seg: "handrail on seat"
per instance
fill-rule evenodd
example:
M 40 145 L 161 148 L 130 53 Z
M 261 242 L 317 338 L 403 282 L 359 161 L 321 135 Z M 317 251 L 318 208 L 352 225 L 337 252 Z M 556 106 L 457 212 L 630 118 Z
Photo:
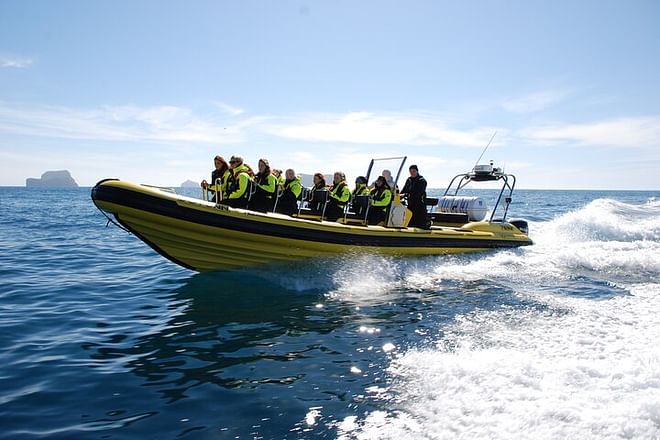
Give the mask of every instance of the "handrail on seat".
M 365 224 L 367 223 L 367 217 L 370 204 L 370 195 L 366 194 L 354 196 L 351 206 L 354 208 L 360 208 L 353 211 L 358 215 L 363 214 L 362 219 L 362 223 Z
M 254 194 L 256 193 L 257 187 L 256 183 L 251 179 L 249 179 L 248 182 L 248 189 L 247 187 L 248 195 L 248 203 L 250 202 Z
M 300 216 L 301 211 L 303 207 L 304 202 L 310 203 L 309 202 L 311 199 L 311 195 L 312 191 L 310 188 L 304 187 L 303 187 L 299 198 L 300 202 L 298 206 L 298 214 L 296 215 Z
M 277 205 L 282 194 L 283 194 L 284 190 L 284 188 L 278 184 L 276 186 L 276 197 L 275 202 L 273 206 L 273 212 L 276 212 Z
M 321 220 L 323 221 L 325 217 L 325 213 L 326 209 L 329 199 L 329 193 L 331 192 L 326 189 L 322 189 L 324 190 L 315 190 L 314 193 L 314 199 L 317 193 L 322 193 L 324 194 L 323 207 L 321 213 Z

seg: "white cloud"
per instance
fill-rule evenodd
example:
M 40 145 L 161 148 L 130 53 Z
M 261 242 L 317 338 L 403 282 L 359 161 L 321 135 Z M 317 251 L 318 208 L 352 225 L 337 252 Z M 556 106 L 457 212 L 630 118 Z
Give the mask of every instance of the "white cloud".
M 536 92 L 523 96 L 506 100 L 502 103 L 502 107 L 507 111 L 514 113 L 529 113 L 538 112 L 547 108 L 565 99 L 571 94 L 567 91 L 563 90 L 547 90 Z
M 0 133 L 16 135 L 85 140 L 120 141 L 138 141 L 180 143 L 204 143 L 221 144 L 242 142 L 242 128 L 253 122 L 249 119 L 231 125 L 223 124 L 197 115 L 190 109 L 172 106 L 139 107 L 130 105 L 124 106 L 106 107 L 84 110 L 61 107 L 43 106 L 35 108 L 19 108 L 6 106 L 0 103 Z
M 26 68 L 31 66 L 36 61 L 32 58 L 26 57 L 20 57 L 12 55 L 0 55 L 0 67 L 7 68 Z
M 273 166 L 281 168 L 293 168 L 296 172 L 309 174 L 319 172 L 330 174 L 336 171 L 343 171 L 347 176 L 348 181 L 352 183 L 357 176 L 366 175 L 367 169 L 372 158 L 399 157 L 406 151 L 395 147 L 390 149 L 376 148 L 366 151 L 359 147 L 345 147 L 333 148 L 331 155 L 326 148 L 320 155 L 306 151 L 295 151 L 271 160 Z M 417 154 L 407 159 L 398 182 L 401 186 L 408 176 L 408 166 L 416 163 L 431 186 L 436 187 L 444 187 L 457 172 L 468 171 L 473 164 L 462 160 L 453 160 L 440 157 L 441 153 L 437 156 L 426 154 Z M 390 169 L 395 176 L 401 160 L 390 160 L 376 165 L 371 173 L 377 173 L 384 168 Z
M 646 116 L 644 117 L 630 117 L 604 120 L 580 124 L 565 124 L 549 126 L 533 127 L 521 130 L 518 135 L 524 139 L 539 143 L 576 143 L 581 145 L 646 148 L 660 148 L 660 116 Z
M 480 127 L 464 130 L 450 127 L 444 119 L 432 115 L 408 113 L 401 114 L 356 112 L 333 114 L 319 114 L 292 116 L 265 116 L 239 117 L 244 110 L 234 109 L 231 120 L 211 115 L 201 115 L 189 108 L 166 105 L 162 106 L 142 107 L 133 105 L 111 106 L 89 109 L 74 109 L 65 107 L 43 106 L 29 108 L 9 106 L 0 102 L 0 133 L 27 136 L 50 137 L 54 138 L 117 141 L 185 143 L 234 144 L 244 142 L 248 133 L 255 136 L 266 135 L 308 142 L 329 142 L 345 144 L 397 145 L 401 146 L 448 145 L 467 147 L 483 147 L 495 129 L 488 127 Z M 499 133 L 507 133 L 502 128 Z
M 220 109 L 223 112 L 231 116 L 238 116 L 246 112 L 245 111 L 245 110 L 225 103 L 219 102 L 215 102 L 214 105 Z
M 253 165 L 259 157 L 267 157 L 274 167 L 285 169 L 290 167 L 301 173 L 344 171 L 350 179 L 363 174 L 371 158 L 410 155 L 408 165 L 415 161 L 432 187 L 444 187 L 454 174 L 471 169 L 478 154 L 492 136 L 493 128 L 451 120 L 438 114 L 417 112 L 364 112 L 253 116 L 219 114 L 214 108 L 207 112 L 179 106 L 110 106 L 82 109 L 48 106 L 15 106 L 0 101 L 0 150 L 10 155 L 0 154 L 0 184 L 22 184 L 25 177 L 37 176 L 44 171 L 44 161 L 33 161 L 34 153 L 47 158 L 48 169 L 69 168 L 81 184 L 91 184 L 103 177 L 119 177 L 134 181 L 161 184 L 177 184 L 188 178 L 195 180 L 206 178 L 214 155 L 242 154 Z M 536 126 L 514 131 L 500 128 L 488 156 L 513 173 L 523 173 L 521 183 L 525 186 L 543 186 L 537 172 L 537 152 L 527 147 L 531 144 L 589 148 L 610 147 L 613 154 L 625 158 L 629 147 L 644 149 L 652 162 L 640 164 L 639 169 L 649 170 L 628 175 L 651 175 L 657 164 L 660 141 L 660 115 L 641 117 L 624 117 L 579 124 L 570 123 Z M 585 172 L 576 178 L 565 169 L 566 185 L 581 187 Z M 637 184 L 638 188 L 657 187 L 656 179 Z M 556 171 L 561 161 L 559 157 L 556 163 L 543 165 Z M 474 147 L 471 153 L 456 147 Z M 636 158 L 645 152 L 636 150 Z
M 445 121 L 437 117 L 427 115 L 410 113 L 394 114 L 378 114 L 366 112 L 352 112 L 343 114 L 327 114 L 304 116 L 296 120 L 273 123 L 266 128 L 272 135 L 309 142 L 332 142 L 362 144 L 421 145 L 451 145 L 477 147 L 485 145 L 493 131 L 493 128 L 482 127 L 468 130 L 451 129 Z

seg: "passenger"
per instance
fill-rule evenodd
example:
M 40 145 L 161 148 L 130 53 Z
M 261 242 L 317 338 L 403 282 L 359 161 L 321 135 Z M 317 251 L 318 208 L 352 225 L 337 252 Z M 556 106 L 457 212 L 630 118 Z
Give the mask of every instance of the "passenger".
M 352 209 L 357 215 L 362 216 L 365 214 L 368 204 L 368 200 L 364 197 L 358 197 L 361 196 L 368 196 L 370 191 L 367 185 L 367 180 L 364 176 L 360 176 L 356 179 L 355 184 L 356 186 L 352 193 Z
M 385 178 L 386 182 L 392 191 L 393 188 L 394 190 L 394 180 L 390 170 L 386 169 L 384 169 L 382 173 L 382 176 Z
M 286 179 L 282 172 L 282 170 L 278 169 L 272 169 L 272 174 L 276 177 L 278 185 L 282 188 L 284 184 Z
M 256 175 L 249 164 L 243 164 L 244 168 L 245 166 L 245 171 L 251 179 L 254 179 L 255 175 Z
M 297 178 L 293 169 L 287 169 L 285 175 L 286 179 L 283 187 L 283 191 L 277 203 L 276 212 L 284 214 L 291 215 L 298 210 L 297 200 L 298 200 L 302 192 L 302 185 L 299 178 Z
M 386 169 L 385 168 L 382 172 L 382 176 L 386 179 L 386 181 L 392 190 L 394 189 L 394 181 L 390 170 Z M 368 189 L 373 190 L 375 187 L 375 181 L 370 184 Z
M 212 201 L 219 200 L 223 198 L 227 179 L 229 178 L 229 166 L 222 156 L 217 155 L 214 159 L 215 168 L 212 172 L 211 181 L 210 185 L 205 179 L 200 184 L 201 187 L 206 190 L 212 191 L 212 195 L 208 201 Z M 219 198 L 215 197 L 218 193 L 222 194 Z
M 249 167 L 244 164 L 242 156 L 232 156 L 229 163 L 231 168 L 231 173 L 228 180 L 226 189 L 227 197 L 220 203 L 236 208 L 246 209 L 248 204 L 250 182 Z
M 277 179 L 271 172 L 269 162 L 265 159 L 260 159 L 258 163 L 259 171 L 254 178 L 254 182 L 256 187 L 249 204 L 249 209 L 260 212 L 265 212 L 272 211 L 277 191 Z
M 333 186 L 328 195 L 328 201 L 325 210 L 325 218 L 330 221 L 335 221 L 340 217 L 344 215 L 344 210 L 351 197 L 351 193 L 345 181 L 345 173 L 338 171 L 334 173 L 333 180 Z
M 367 186 L 367 180 L 364 176 L 360 176 L 356 178 L 355 184 L 356 186 L 352 193 L 353 198 L 354 197 L 356 196 L 367 195 L 369 194 L 369 190 Z
M 409 168 L 410 175 L 405 184 L 402 191 L 401 196 L 407 198 L 407 207 L 413 214 L 410 223 L 411 227 L 428 228 L 426 206 L 425 204 L 427 183 L 423 176 L 419 174 L 417 165 L 411 165 Z
M 375 225 L 386 221 L 388 210 L 392 200 L 392 191 L 384 176 L 379 176 L 375 182 L 375 188 L 370 192 L 371 202 L 368 214 L 368 224 Z
M 318 211 L 322 210 L 326 200 L 325 195 L 322 199 L 317 193 L 317 191 L 327 191 L 327 187 L 324 175 L 320 173 L 315 173 L 313 177 L 313 185 L 310 190 L 309 207 L 311 210 Z

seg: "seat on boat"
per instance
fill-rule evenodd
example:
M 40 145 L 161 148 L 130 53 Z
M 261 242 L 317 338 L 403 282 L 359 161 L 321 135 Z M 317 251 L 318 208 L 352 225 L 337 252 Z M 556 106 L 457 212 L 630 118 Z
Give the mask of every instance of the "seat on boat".
M 428 207 L 433 207 L 438 205 L 439 199 L 437 198 L 426 197 L 425 200 L 425 205 L 427 208 L 428 210 Z
M 454 225 L 461 225 L 465 224 L 469 222 L 469 218 L 468 214 L 460 213 L 437 213 L 428 213 L 427 217 L 433 224 Z

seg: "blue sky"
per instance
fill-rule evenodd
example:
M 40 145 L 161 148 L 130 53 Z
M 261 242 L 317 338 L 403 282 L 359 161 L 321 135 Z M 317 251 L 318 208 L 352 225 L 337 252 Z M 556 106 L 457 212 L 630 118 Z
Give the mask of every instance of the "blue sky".
M 350 178 L 363 173 L 371 157 L 406 154 L 435 188 L 444 186 L 453 175 L 470 169 L 495 130 L 498 134 L 483 159 L 491 159 L 517 175 L 520 188 L 660 189 L 660 1 L 406 1 L 65 1 L 0 0 L 0 185 L 23 185 L 26 177 L 37 177 L 46 170 L 69 169 L 80 184 L 89 186 L 106 176 L 170 186 L 208 177 L 214 155 L 242 154 L 250 164 L 265 156 L 273 166 L 303 173 L 346 171 Z

